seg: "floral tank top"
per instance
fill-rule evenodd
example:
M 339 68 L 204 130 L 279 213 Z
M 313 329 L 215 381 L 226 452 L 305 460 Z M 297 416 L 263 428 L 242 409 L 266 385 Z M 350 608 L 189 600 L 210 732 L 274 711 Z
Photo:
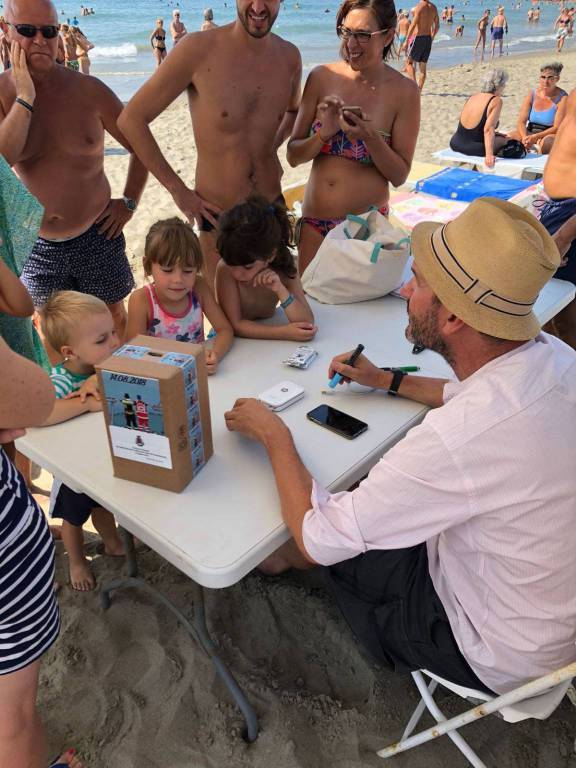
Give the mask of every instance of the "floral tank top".
M 188 296 L 189 301 L 188 306 L 184 313 L 180 315 L 174 315 L 165 310 L 160 303 L 153 285 L 146 285 L 145 288 L 150 310 L 150 321 L 147 331 L 148 335 L 166 339 L 185 342 L 200 343 L 204 342 L 203 313 L 200 302 L 194 291 L 190 292 Z

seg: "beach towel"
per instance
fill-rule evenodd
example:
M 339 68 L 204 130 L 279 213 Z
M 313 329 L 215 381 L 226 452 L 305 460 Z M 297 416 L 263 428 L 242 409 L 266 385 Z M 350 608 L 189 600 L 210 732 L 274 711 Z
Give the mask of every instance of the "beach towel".
M 38 235 L 44 209 L 35 197 L 29 193 L 12 171 L 4 158 L 0 154 L 0 257 L 15 274 L 20 276 Z M 0 312 L 0 335 L 12 350 L 36 363 L 49 372 L 50 364 L 43 345 L 34 326 L 31 318 L 16 318 Z
M 481 174 L 474 171 L 457 168 L 446 168 L 429 177 L 418 181 L 416 185 L 416 191 L 423 192 L 445 199 L 470 202 L 480 197 L 495 197 L 507 200 L 532 185 L 534 181 L 517 179 L 491 174 Z

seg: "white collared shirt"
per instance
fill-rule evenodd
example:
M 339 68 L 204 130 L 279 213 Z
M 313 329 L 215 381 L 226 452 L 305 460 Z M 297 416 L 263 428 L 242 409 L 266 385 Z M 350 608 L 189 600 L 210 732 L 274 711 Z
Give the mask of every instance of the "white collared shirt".
M 373 549 L 397 549 L 427 542 L 430 575 L 448 616 L 457 644 L 475 673 L 491 689 L 500 693 L 576 660 L 576 352 L 555 338 L 545 334 L 490 362 L 463 381 L 445 384 L 443 406 L 432 411 L 382 458 L 356 490 L 331 495 L 314 483 L 311 508 L 303 523 L 304 545 L 312 558 L 323 565 L 333 564 Z

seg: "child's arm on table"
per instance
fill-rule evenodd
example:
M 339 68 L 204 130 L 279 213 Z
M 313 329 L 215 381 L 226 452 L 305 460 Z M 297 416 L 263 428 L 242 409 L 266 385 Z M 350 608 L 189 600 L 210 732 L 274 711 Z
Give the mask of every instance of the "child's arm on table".
M 247 338 L 273 340 L 290 340 L 302 342 L 309 341 L 313 338 L 317 330 L 313 324 L 308 322 L 291 322 L 281 325 L 264 325 L 259 322 L 243 318 L 239 291 L 236 282 L 224 265 L 220 264 L 216 274 L 216 288 L 218 300 L 233 328 L 235 335 Z
M 0 312 L 16 317 L 28 317 L 32 315 L 34 311 L 34 307 L 33 302 L 26 288 L 19 278 L 5 263 L 0 257 Z
M 57 399 L 50 415 L 41 426 L 49 426 L 61 423 L 88 412 L 102 411 L 102 405 L 101 401 L 92 396 L 88 396 L 83 402 L 79 396 L 73 399 Z
M 128 305 L 128 317 L 125 338 L 127 342 L 136 336 L 140 334 L 148 335 L 149 319 L 149 305 L 145 287 L 132 292 L 129 298 Z
M 213 344 L 211 348 L 206 348 L 206 362 L 209 376 L 216 372 L 218 363 L 225 355 L 229 350 L 233 342 L 234 334 L 232 327 L 222 308 L 218 305 L 210 288 L 206 282 L 200 277 L 198 277 L 195 284 L 194 289 L 199 298 L 203 312 L 212 326 L 216 334 Z

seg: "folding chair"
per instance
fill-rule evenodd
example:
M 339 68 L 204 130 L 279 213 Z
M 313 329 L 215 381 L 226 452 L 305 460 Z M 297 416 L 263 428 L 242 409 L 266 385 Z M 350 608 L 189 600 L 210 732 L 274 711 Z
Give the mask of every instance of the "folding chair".
M 571 683 L 572 678 L 576 676 L 576 662 L 539 678 L 501 696 L 492 697 L 483 692 L 452 683 L 426 670 L 411 673 L 421 695 L 421 700 L 409 721 L 400 741 L 377 752 L 378 756 L 388 758 L 445 734 L 450 738 L 474 768 L 488 768 L 458 732 L 460 727 L 494 713 L 499 715 L 507 722 L 518 722 L 529 718 L 544 719 L 548 718 L 567 693 L 571 701 L 576 707 L 576 692 Z M 438 707 L 432 695 L 438 683 L 463 698 L 480 701 L 479 705 L 451 719 L 447 720 Z M 425 731 L 410 737 L 427 707 L 437 724 Z M 424 675 L 430 678 L 430 684 L 426 684 Z

